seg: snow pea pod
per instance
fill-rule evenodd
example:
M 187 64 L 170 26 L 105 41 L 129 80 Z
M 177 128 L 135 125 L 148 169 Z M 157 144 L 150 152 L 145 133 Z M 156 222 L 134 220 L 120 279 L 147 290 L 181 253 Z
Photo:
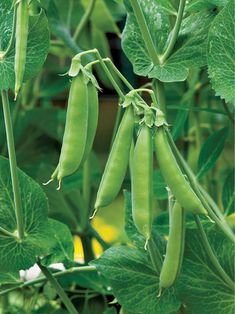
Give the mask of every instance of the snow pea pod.
M 173 207 L 170 211 L 170 229 L 165 258 L 163 264 L 160 275 L 160 293 L 163 288 L 168 288 L 173 285 L 180 271 L 183 257 L 184 250 L 185 234 L 185 219 L 184 210 L 178 202 L 176 201 Z
M 77 76 L 72 79 L 69 95 L 65 129 L 60 157 L 58 165 L 55 171 L 52 175 L 51 180 L 57 177 L 60 186 L 61 181 L 63 177 L 70 175 L 77 171 L 81 163 L 84 154 L 86 143 L 87 136 L 88 118 L 88 92 L 87 83 L 85 77 L 81 71 Z
M 203 214 L 208 215 L 206 210 L 197 196 L 191 187 L 189 183 L 179 167 L 168 142 L 168 141 L 164 126 L 159 126 L 155 134 L 155 145 L 157 158 L 161 172 L 166 182 L 173 194 L 180 204 L 185 210 L 190 212 L 194 214 Z
M 94 140 L 96 132 L 98 122 L 99 106 L 98 95 L 97 88 L 91 83 L 93 82 L 89 82 L 87 85 L 88 101 L 88 121 L 87 134 L 86 143 L 82 160 L 82 165 L 86 160 L 91 150 Z
M 119 192 L 127 170 L 134 127 L 134 114 L 132 106 L 129 106 L 125 111 L 120 124 L 112 146 L 112 148 L 106 164 L 105 168 L 98 191 L 96 200 L 95 205 L 95 209 L 106 206 L 112 202 L 115 198 Z
M 134 222 L 136 227 L 141 234 L 148 240 L 151 234 L 152 220 L 152 202 L 153 194 L 152 190 L 153 172 L 153 154 L 152 135 L 151 130 L 148 126 L 144 125 L 141 129 L 137 139 L 134 151 L 133 161 L 132 166 L 131 188 L 132 192 L 132 213 Z

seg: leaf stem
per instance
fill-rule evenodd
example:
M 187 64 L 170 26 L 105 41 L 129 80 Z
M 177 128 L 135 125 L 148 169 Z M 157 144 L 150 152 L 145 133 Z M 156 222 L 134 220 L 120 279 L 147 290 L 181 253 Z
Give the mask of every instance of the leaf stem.
M 159 80 L 155 79 L 157 80 L 152 81 L 154 82 L 153 86 L 157 96 L 157 100 L 159 107 L 159 108 L 165 115 L 166 117 L 166 103 L 165 94 L 164 83 Z
M 11 117 L 10 109 L 9 105 L 8 92 L 4 90 L 1 91 L 3 109 L 4 115 L 4 119 L 6 132 L 8 152 L 9 156 L 10 168 L 12 184 L 14 199 L 14 203 L 17 226 L 18 236 L 19 240 L 23 239 L 24 235 L 24 225 L 23 218 L 22 205 L 20 193 L 20 189 L 17 172 L 17 166 L 15 149 L 13 131 Z
M 73 10 L 74 0 L 69 0 L 69 4 L 67 5 L 69 5 L 68 9 L 67 18 L 66 25 L 69 30 L 71 23 L 71 19 Z
M 155 65 L 159 64 L 159 58 L 152 38 L 146 22 L 145 18 L 138 0 L 130 0 L 131 5 L 133 9 L 140 31 L 142 35 L 142 39 L 144 40 L 146 47 L 147 50 L 149 55 L 152 60 L 153 64 Z
M 57 293 L 67 309 L 70 314 L 78 314 L 78 312 L 69 298 L 55 277 L 53 276 L 48 268 L 44 266 L 39 262 L 37 263 L 41 270 L 44 275 L 54 288 Z
M 184 9 L 186 1 L 187 0 L 180 0 L 180 2 L 176 20 L 173 30 L 170 36 L 171 36 L 170 39 L 168 46 L 166 49 L 166 50 L 160 59 L 161 64 L 165 64 L 164 63 L 170 55 L 174 47 L 177 40 L 181 24 L 183 17 Z
M 223 280 L 231 289 L 232 290 L 234 290 L 234 283 L 224 270 L 220 264 L 216 256 L 213 251 L 213 250 L 209 242 L 206 234 L 204 230 L 201 222 L 199 217 L 196 214 L 194 217 L 202 242 L 202 246 L 203 245 L 206 252 L 211 262 Z
M 74 267 L 66 270 L 53 273 L 53 277 L 58 278 L 62 277 L 66 275 L 71 274 L 78 272 L 89 272 L 96 271 L 96 267 L 94 266 L 82 266 L 78 267 Z M 24 288 L 30 286 L 31 286 L 45 282 L 48 279 L 44 276 L 41 276 L 41 277 L 31 280 L 24 282 L 21 284 L 2 291 L 0 291 L 0 296 L 8 293 L 17 289 Z
M 10 232 L 7 230 L 1 227 L 0 228 L 0 234 L 1 232 L 4 236 L 11 237 L 15 237 L 13 238 L 17 237 L 11 232 Z
M 90 1 L 86 9 L 85 13 L 84 13 L 80 22 L 77 27 L 73 36 L 74 41 L 76 41 L 81 33 L 82 29 L 83 30 L 87 23 L 91 15 L 94 8 L 95 2 L 97 0 L 90 0 Z

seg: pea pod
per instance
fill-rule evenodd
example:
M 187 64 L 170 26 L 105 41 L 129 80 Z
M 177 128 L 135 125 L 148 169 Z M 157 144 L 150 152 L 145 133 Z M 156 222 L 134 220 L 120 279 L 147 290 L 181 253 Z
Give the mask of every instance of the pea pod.
M 157 127 L 157 130 L 155 136 L 155 143 L 156 153 L 160 169 L 165 180 L 170 189 L 175 197 L 183 208 L 188 211 L 194 214 L 203 214 L 208 215 L 206 210 L 186 179 L 177 163 L 169 144 L 168 141 L 164 126 Z
M 132 209 L 133 219 L 136 227 L 140 233 L 144 235 L 147 240 L 149 239 L 151 234 L 152 218 L 152 198 L 153 194 L 152 190 L 153 170 L 153 154 L 152 139 L 151 130 L 148 126 L 144 125 L 141 129 L 135 146 L 132 167 L 131 189 L 132 191 Z
M 17 2 L 16 25 L 16 30 L 15 59 L 15 99 L 16 99 L 23 82 L 23 80 L 25 69 L 26 60 L 27 44 L 28 34 L 29 20 L 28 5 L 28 1 L 26 0 L 20 0 L 18 4 Z
M 169 237 L 167 245 L 166 254 L 161 271 L 160 276 L 160 292 L 164 288 L 168 288 L 173 285 L 180 271 L 181 266 L 183 257 L 184 250 L 185 228 L 185 219 L 184 210 L 177 201 L 176 201 L 173 207 L 170 212 L 170 228 Z
M 87 85 L 88 93 L 88 121 L 87 134 L 86 145 L 84 150 L 84 154 L 81 163 L 85 162 L 91 150 L 94 140 L 96 132 L 98 121 L 99 108 L 98 95 L 97 88 L 91 83 L 93 82 L 89 82 Z
M 88 92 L 87 83 L 82 72 L 80 72 L 77 76 L 72 79 L 69 95 L 65 129 L 59 163 L 56 169 L 51 178 L 53 180 L 56 176 L 59 182 L 61 182 L 62 178 L 69 175 L 73 174 L 79 167 L 81 163 L 84 153 L 86 142 L 87 137 L 88 117 Z
M 134 127 L 134 114 L 133 109 L 130 105 L 126 110 L 123 116 L 116 135 L 103 175 L 101 181 L 98 191 L 96 200 L 95 205 L 95 209 L 106 206 L 112 202 L 115 198 L 119 192 L 127 170 L 132 139 Z

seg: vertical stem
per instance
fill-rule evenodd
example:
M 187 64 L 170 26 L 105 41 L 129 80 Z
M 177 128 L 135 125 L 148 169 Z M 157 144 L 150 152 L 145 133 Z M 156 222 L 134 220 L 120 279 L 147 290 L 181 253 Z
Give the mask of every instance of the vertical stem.
M 223 280 L 231 289 L 232 290 L 234 290 L 234 283 L 224 270 L 220 264 L 218 260 L 211 247 L 205 232 L 201 223 L 200 218 L 196 215 L 195 214 L 194 218 L 197 225 L 198 230 L 205 250 L 211 262 L 217 271 L 220 276 Z
M 86 10 L 79 24 L 78 25 L 77 29 L 76 29 L 74 34 L 73 39 L 76 41 L 81 33 L 82 29 L 83 30 L 87 23 L 89 19 L 89 18 L 91 15 L 94 8 L 95 2 L 97 0 L 90 0 L 90 1 Z
M 179 8 L 176 20 L 173 31 L 172 32 L 169 44 L 166 50 L 160 60 L 162 64 L 165 62 L 170 55 L 172 51 L 177 40 L 183 16 L 186 0 L 180 0 Z
M 54 288 L 64 304 L 70 314 L 78 314 L 78 312 L 69 298 L 55 277 L 53 276 L 48 268 L 44 266 L 39 262 L 38 261 L 38 266 L 39 266 L 42 272 Z
M 17 172 L 16 154 L 15 151 L 14 139 L 12 125 L 10 109 L 9 105 L 8 92 L 4 90 L 1 91 L 3 109 L 4 115 L 4 119 L 6 132 L 8 152 L 9 156 L 10 168 L 12 184 L 14 199 L 15 212 L 17 225 L 18 234 L 18 238 L 21 240 L 24 236 L 24 227 L 22 207 L 18 177 Z
M 154 88 L 157 96 L 157 100 L 158 102 L 159 108 L 165 115 L 166 117 L 166 103 L 165 94 L 164 83 L 159 80 L 154 80 Z
M 154 66 L 155 65 L 159 64 L 159 60 L 155 47 L 154 43 L 148 28 L 144 15 L 142 11 L 139 3 L 138 0 L 130 0 L 131 5 L 133 9 L 134 13 L 136 17 L 137 22 L 139 26 L 141 34 L 146 46 L 146 48 L 148 51 L 148 53 L 153 62 Z
M 69 30 L 71 25 L 71 20 L 73 9 L 74 0 L 69 0 L 69 4 L 67 5 L 69 5 L 68 9 L 67 18 L 66 25 Z
M 81 235 L 81 239 L 84 255 L 84 259 L 86 264 L 95 258 L 92 246 L 91 237 L 88 235 Z

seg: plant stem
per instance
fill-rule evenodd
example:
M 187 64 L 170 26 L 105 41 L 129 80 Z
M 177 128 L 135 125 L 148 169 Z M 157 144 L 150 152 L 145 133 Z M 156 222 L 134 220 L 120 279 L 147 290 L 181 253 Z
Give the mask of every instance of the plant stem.
M 44 266 L 39 262 L 38 261 L 38 266 L 39 266 L 41 270 L 44 275 L 48 280 L 54 288 L 57 293 L 64 304 L 66 308 L 70 314 L 78 314 L 78 312 L 69 298 L 55 277 L 53 276 L 48 268 Z
M 17 224 L 18 238 L 21 240 L 24 236 L 24 227 L 22 207 L 18 177 L 17 172 L 16 154 L 15 151 L 14 139 L 12 125 L 10 109 L 9 105 L 8 92 L 4 90 L 1 91 L 3 109 L 4 115 L 4 119 L 6 132 L 8 151 L 9 156 L 10 168 L 12 184 L 14 199 L 14 203 L 16 219 Z
M 170 39 L 168 46 L 162 57 L 160 58 L 161 64 L 165 64 L 164 63 L 170 55 L 174 47 L 177 40 L 181 24 L 183 17 L 184 9 L 186 1 L 187 0 L 180 0 L 180 2 L 176 20 Z
M 69 5 L 67 17 L 66 25 L 68 29 L 70 29 L 71 19 L 72 14 L 73 10 L 74 0 L 69 0 Z
M 147 245 L 147 248 L 149 252 L 151 261 L 154 267 L 158 274 L 160 274 L 162 266 L 162 257 L 152 238 L 150 238 Z
M 160 64 L 159 63 L 159 58 L 152 38 L 147 25 L 144 15 L 142 11 L 139 3 L 138 0 L 130 0 L 131 5 L 133 9 L 140 31 L 142 35 L 142 39 L 144 40 L 146 47 L 147 50 L 149 55 L 152 60 L 154 65 Z
M 1 227 L 0 228 L 0 233 L 2 233 L 2 235 L 9 237 L 17 238 L 16 237 L 12 232 L 10 232 L 7 230 Z
M 153 85 L 157 96 L 157 100 L 158 102 L 159 108 L 165 115 L 166 117 L 166 105 L 165 94 L 164 83 L 159 80 L 154 80 L 154 85 Z
M 98 241 L 103 248 L 105 250 L 109 248 L 110 248 L 110 246 L 100 235 L 92 226 L 91 224 L 89 227 L 89 229 L 90 235 Z
M 91 15 L 94 8 L 95 2 L 97 0 L 90 0 L 90 1 L 86 9 L 85 13 L 84 13 L 80 22 L 77 27 L 73 36 L 73 39 L 76 41 L 81 33 L 82 29 L 83 30 L 87 23 Z
M 66 275 L 71 274 L 78 272 L 87 272 L 96 271 L 96 268 L 93 266 L 82 266 L 78 267 L 74 267 L 66 270 L 53 273 L 53 277 L 57 278 L 62 277 Z M 44 276 L 41 276 L 41 277 L 31 280 L 25 282 L 17 286 L 12 287 L 8 289 L 1 291 L 0 292 L 0 296 L 8 293 L 17 289 L 24 288 L 30 286 L 31 286 L 45 282 L 48 279 Z
M 233 291 L 234 289 L 234 283 L 224 270 L 220 264 L 215 254 L 214 253 L 212 248 L 209 242 L 206 234 L 204 230 L 201 222 L 199 217 L 196 214 L 194 217 L 203 245 L 205 250 L 211 262 L 223 280 Z
M 87 234 L 79 236 L 81 237 L 82 246 L 83 248 L 84 258 L 85 264 L 87 264 L 92 260 L 95 258 L 92 246 L 91 238 L 90 235 Z

